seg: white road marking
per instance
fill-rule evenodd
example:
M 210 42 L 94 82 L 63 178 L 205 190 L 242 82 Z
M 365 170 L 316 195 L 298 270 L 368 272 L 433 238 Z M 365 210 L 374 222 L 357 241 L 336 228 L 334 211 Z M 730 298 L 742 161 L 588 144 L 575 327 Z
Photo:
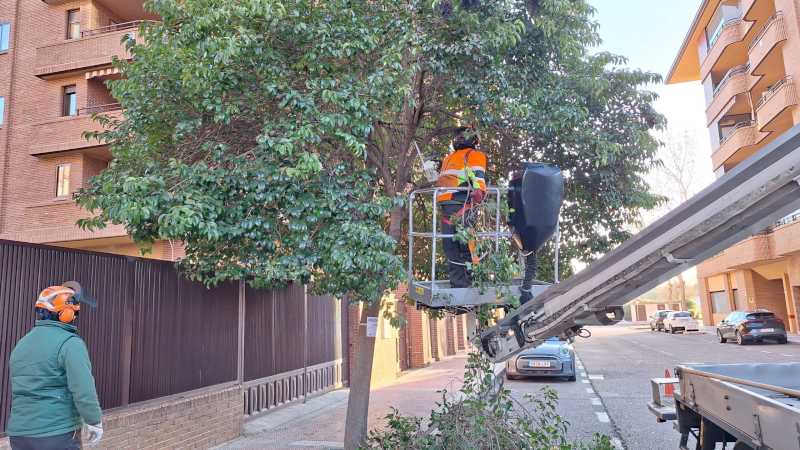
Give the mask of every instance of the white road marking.
M 585 372 L 580 372 L 580 376 L 583 377 L 587 377 L 587 373 Z
M 605 412 L 595 412 L 596 415 L 598 420 L 602 423 L 609 423 L 610 421 L 608 414 Z
M 598 374 L 591 374 L 587 377 L 591 380 L 604 380 L 604 375 Z
M 761 351 L 762 353 L 771 354 L 772 352 L 764 350 Z
M 782 356 L 789 357 L 795 356 L 791 354 L 782 354 Z
M 582 383 L 588 384 L 591 382 L 587 379 L 582 379 L 582 381 L 581 379 Z
M 595 397 L 591 397 L 590 400 L 593 406 L 601 406 L 601 401 L 599 398 Z
M 612 441 L 612 445 L 613 445 L 615 449 L 621 450 L 625 449 L 624 448 L 620 439 L 618 438 L 613 438 Z
M 594 393 L 594 392 L 593 388 L 586 388 L 586 392 L 591 394 Z

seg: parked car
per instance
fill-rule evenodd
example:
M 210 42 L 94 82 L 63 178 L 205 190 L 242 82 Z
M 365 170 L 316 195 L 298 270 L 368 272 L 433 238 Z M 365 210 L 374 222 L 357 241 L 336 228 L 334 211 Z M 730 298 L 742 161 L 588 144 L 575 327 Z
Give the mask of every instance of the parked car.
M 763 309 L 752 311 L 739 311 L 733 312 L 717 325 L 716 330 L 718 338 L 720 343 L 724 343 L 731 339 L 736 341 L 740 346 L 751 342 L 760 342 L 766 340 L 771 340 L 776 341 L 780 344 L 785 344 L 788 342 L 786 329 L 783 321 L 772 312 Z
M 663 321 L 666 317 L 668 313 L 672 312 L 672 310 L 660 310 L 655 313 L 651 316 L 649 324 L 650 324 L 651 331 L 660 331 L 664 329 L 663 325 Z
M 576 381 L 575 356 L 574 350 L 569 343 L 561 340 L 557 336 L 547 340 L 538 347 L 523 351 L 506 362 L 506 375 L 509 380 L 527 377 L 564 377 L 571 381 Z
M 667 314 L 663 321 L 663 326 L 665 331 L 673 334 L 677 331 L 699 331 L 699 322 L 693 318 L 690 312 L 686 311 L 674 311 Z

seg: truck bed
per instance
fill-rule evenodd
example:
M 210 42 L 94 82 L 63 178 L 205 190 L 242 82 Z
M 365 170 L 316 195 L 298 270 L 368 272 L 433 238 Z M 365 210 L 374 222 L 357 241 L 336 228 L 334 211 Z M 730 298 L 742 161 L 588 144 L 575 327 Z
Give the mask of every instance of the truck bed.
M 762 363 L 758 364 L 684 364 L 675 369 L 680 382 L 680 388 L 675 397 L 677 402 L 689 408 L 752 447 L 779 450 L 800 449 L 800 398 L 787 391 L 800 391 L 800 363 Z M 747 384 L 766 385 L 761 387 Z

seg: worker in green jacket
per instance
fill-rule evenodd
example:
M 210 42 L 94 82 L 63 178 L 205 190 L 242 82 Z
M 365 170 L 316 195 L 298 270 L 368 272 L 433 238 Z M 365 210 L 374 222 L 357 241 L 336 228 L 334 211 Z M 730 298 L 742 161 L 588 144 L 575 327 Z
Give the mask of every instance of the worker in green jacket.
M 102 437 L 101 409 L 99 404 L 87 348 L 73 323 L 80 310 L 81 288 L 76 282 L 67 282 L 60 286 L 50 287 L 41 292 L 35 305 L 37 318 L 34 328 L 18 342 L 11 354 L 10 367 L 12 404 L 10 418 L 6 429 L 12 450 L 64 450 L 81 449 L 81 429 L 85 423 L 87 430 L 87 440 L 90 445 L 96 444 Z

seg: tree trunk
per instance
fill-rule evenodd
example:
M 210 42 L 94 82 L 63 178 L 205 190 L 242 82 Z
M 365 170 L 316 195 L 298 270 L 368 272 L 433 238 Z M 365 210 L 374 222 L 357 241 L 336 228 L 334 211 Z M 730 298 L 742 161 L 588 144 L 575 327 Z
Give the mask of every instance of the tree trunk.
M 355 349 L 355 362 L 351 372 L 350 389 L 348 400 L 344 446 L 345 450 L 356 450 L 363 444 L 366 439 L 368 431 L 368 423 L 371 377 L 374 355 L 375 337 L 366 337 L 366 327 L 367 317 L 379 317 L 382 302 L 379 301 L 364 308 L 359 321 Z M 398 242 L 402 231 L 402 225 L 405 212 L 404 208 L 393 208 L 390 215 L 389 235 Z
M 367 317 L 377 317 L 380 311 L 381 301 L 367 307 L 363 311 L 360 317 L 355 348 L 355 363 L 351 374 L 344 443 L 344 449 L 349 450 L 358 449 L 367 437 L 371 376 L 374 355 L 375 337 L 366 337 L 366 327 Z

